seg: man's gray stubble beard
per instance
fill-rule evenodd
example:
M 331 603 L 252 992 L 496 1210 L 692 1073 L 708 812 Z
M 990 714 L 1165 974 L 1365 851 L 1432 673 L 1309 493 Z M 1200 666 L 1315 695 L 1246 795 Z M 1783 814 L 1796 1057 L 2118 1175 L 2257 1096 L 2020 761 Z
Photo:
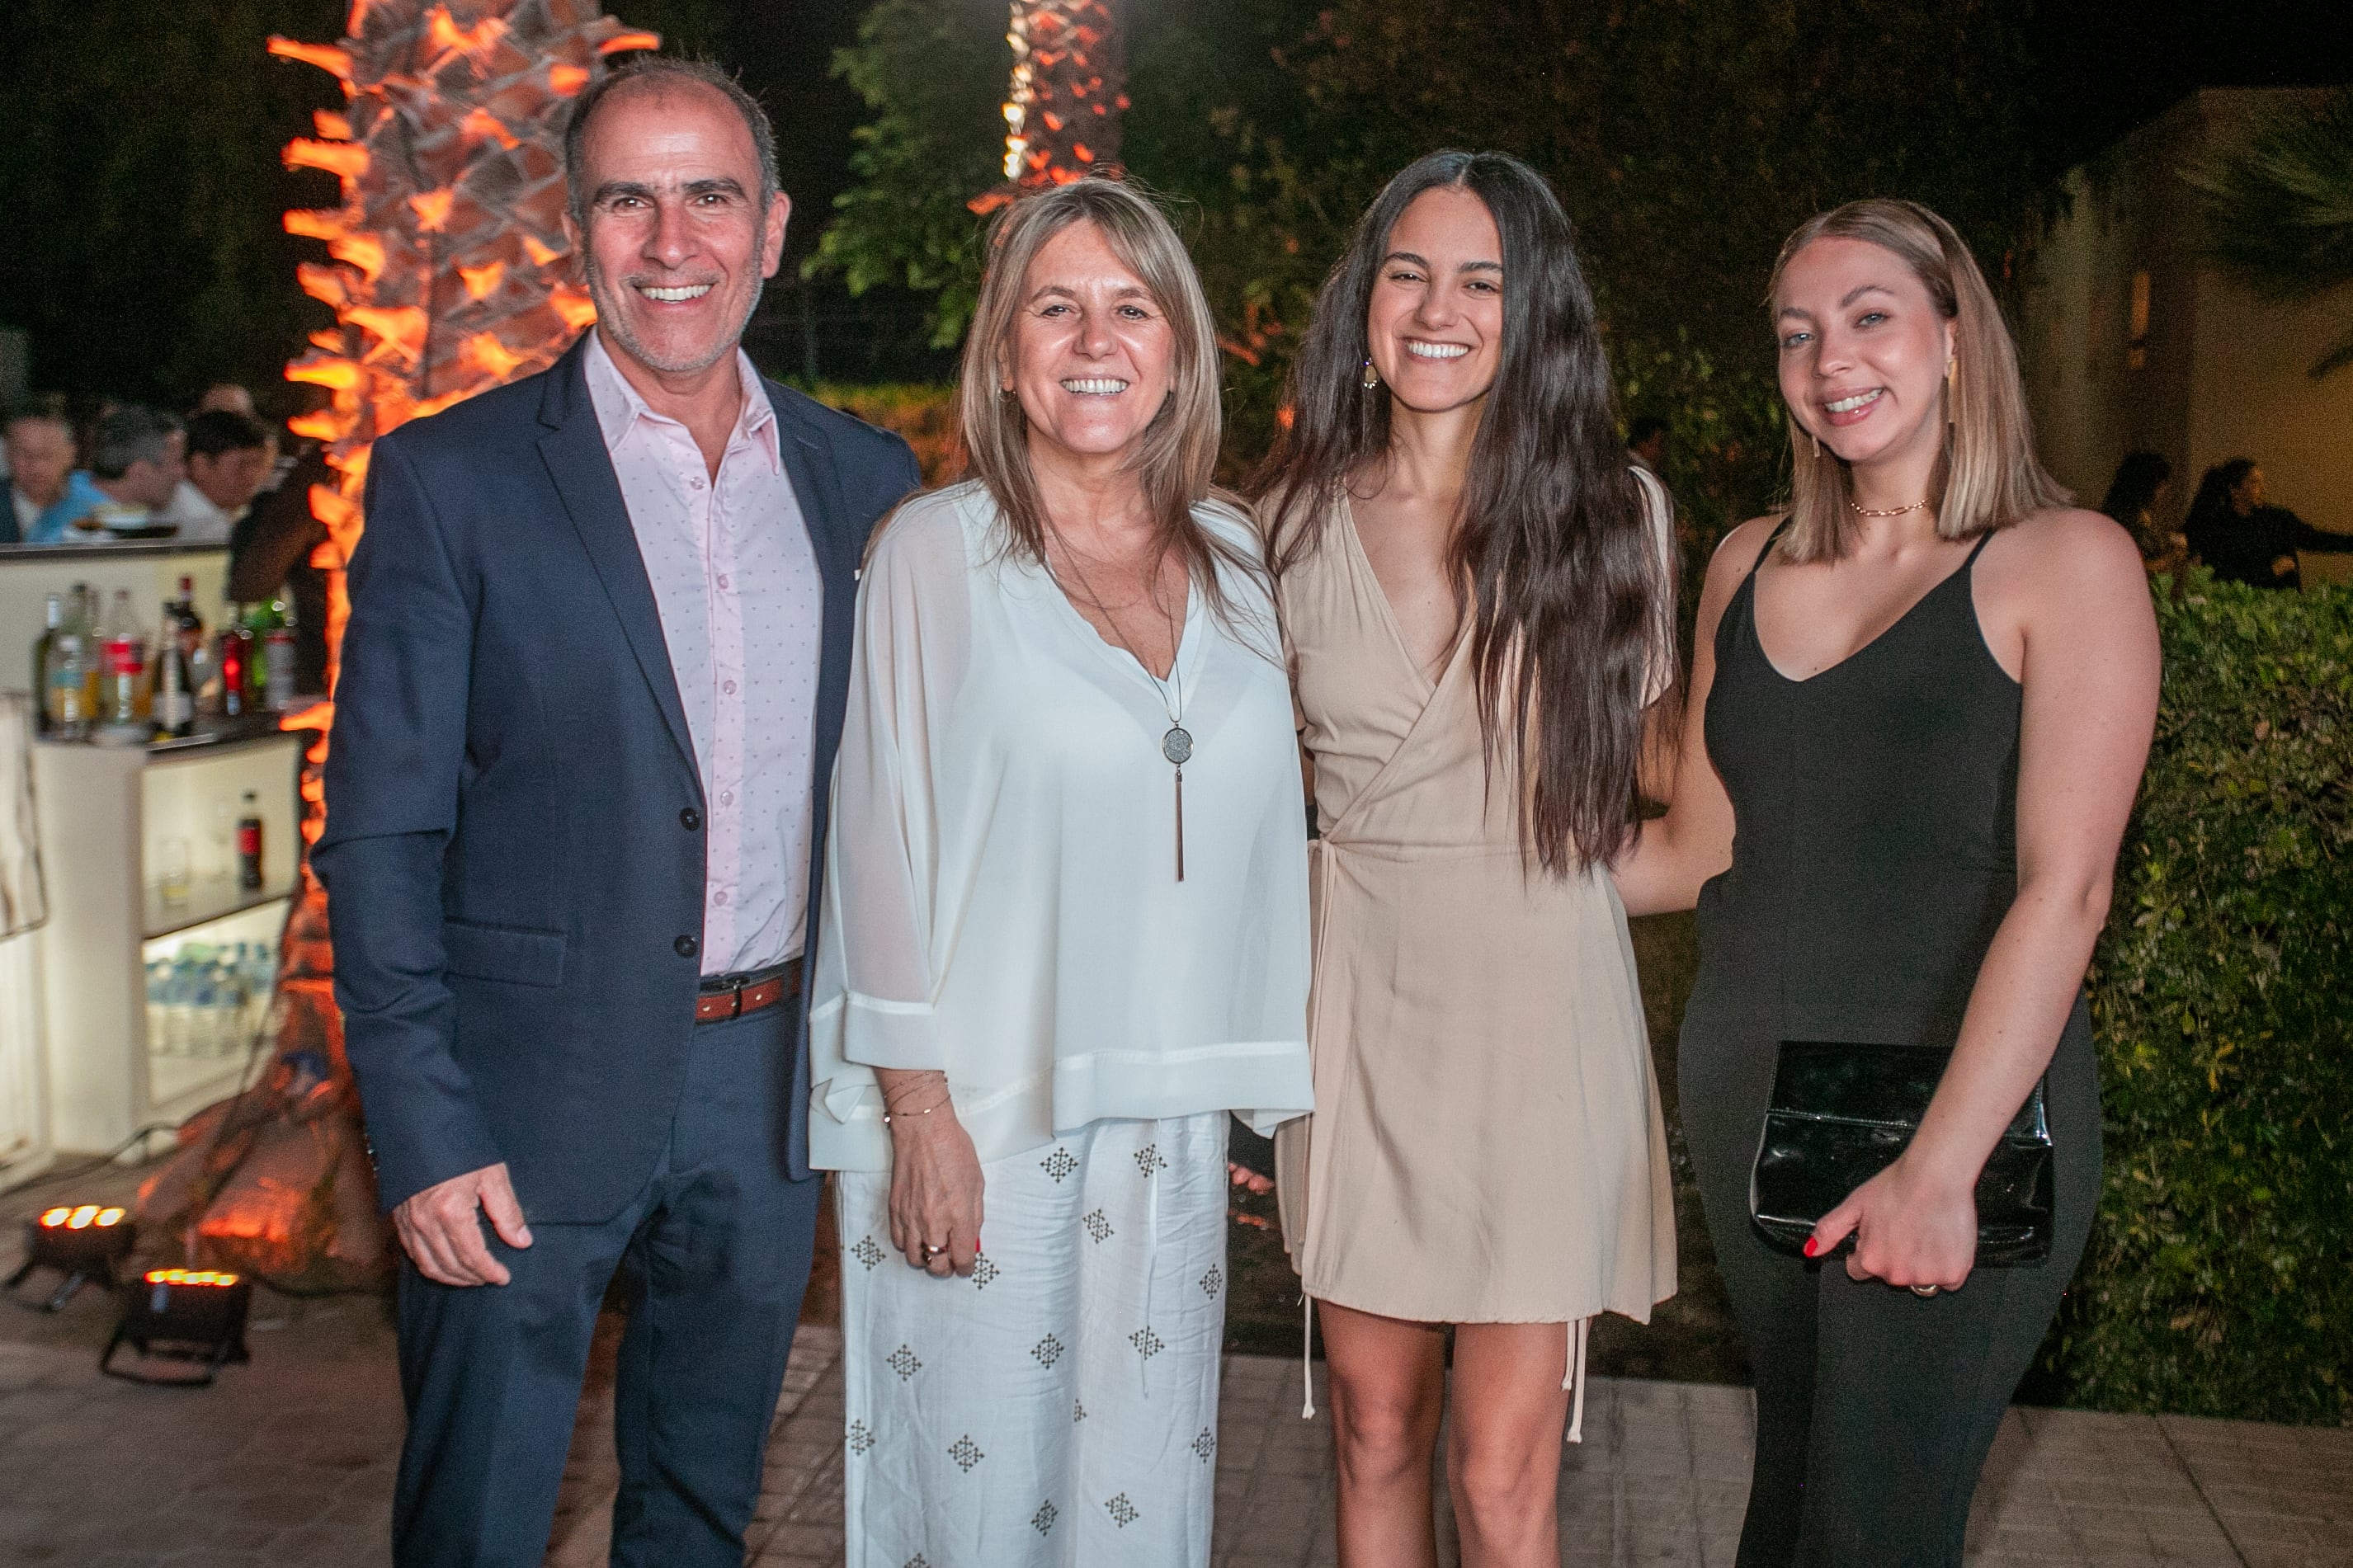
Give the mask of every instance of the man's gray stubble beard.
M 656 357 L 628 325 L 622 310 L 605 308 L 607 298 L 618 302 L 618 291 L 608 287 L 608 279 L 593 256 L 584 256 L 585 271 L 592 300 L 598 305 L 598 324 L 609 331 L 616 342 L 638 362 L 663 374 L 697 374 L 734 353 L 765 290 L 765 278 L 757 279 L 739 316 L 710 356 L 695 362 L 667 362 Z

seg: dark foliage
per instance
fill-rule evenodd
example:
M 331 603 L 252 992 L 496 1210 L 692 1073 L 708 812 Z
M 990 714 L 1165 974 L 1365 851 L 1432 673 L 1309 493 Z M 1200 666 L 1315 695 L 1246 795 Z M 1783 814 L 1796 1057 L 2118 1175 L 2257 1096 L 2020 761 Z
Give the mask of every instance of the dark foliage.
M 2107 1134 L 2106 1194 L 2091 1252 L 2045 1355 L 2042 1382 L 2067 1404 L 2328 1425 L 2353 1419 L 2353 1033 L 2343 1001 L 2353 986 L 2353 593 L 2278 594 L 2213 583 L 2201 572 L 2179 603 L 2158 595 L 2167 662 L 2156 749 L 2121 863 L 2114 913 L 2090 984 L 2103 1059 Z

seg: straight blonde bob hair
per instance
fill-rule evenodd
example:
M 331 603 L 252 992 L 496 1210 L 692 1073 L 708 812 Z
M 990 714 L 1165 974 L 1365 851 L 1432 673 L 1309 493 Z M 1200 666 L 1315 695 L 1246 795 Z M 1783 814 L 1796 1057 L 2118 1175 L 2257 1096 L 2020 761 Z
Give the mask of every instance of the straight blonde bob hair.
M 1931 491 L 1938 534 L 1956 541 L 2007 527 L 2036 510 L 2066 504 L 2073 497 L 2044 470 L 2037 457 L 2012 338 L 1985 279 L 1966 245 L 1949 224 L 1920 203 L 1873 197 L 1851 203 L 1809 219 L 1788 237 L 1774 265 L 1766 301 L 1771 310 L 1787 267 L 1797 254 L 1818 238 L 1851 238 L 1878 246 L 1904 262 L 1955 330 L 1954 366 L 1946 395 L 1947 427 Z M 1779 548 L 1787 559 L 1800 563 L 1839 559 L 1855 543 L 1861 525 L 1850 506 L 1851 466 L 1814 441 L 1792 413 L 1788 421 L 1792 466 L 1788 527 Z
M 1093 175 L 1019 197 L 1002 211 L 988 238 L 987 266 L 962 359 L 958 400 L 967 478 L 979 479 L 1001 510 L 1008 553 L 1047 568 L 1048 521 L 1029 460 L 1028 420 L 1018 397 L 1002 390 L 1011 367 L 1013 333 L 1032 263 L 1052 237 L 1079 222 L 1093 224 L 1120 261 L 1137 277 L 1171 326 L 1173 342 L 1171 389 L 1128 459 L 1156 523 L 1161 549 L 1178 552 L 1209 605 L 1231 618 L 1218 567 L 1222 564 L 1262 579 L 1263 567 L 1196 521 L 1192 508 L 1208 500 L 1228 500 L 1212 484 L 1221 435 L 1218 348 L 1213 319 L 1186 248 L 1158 205 L 1129 182 Z

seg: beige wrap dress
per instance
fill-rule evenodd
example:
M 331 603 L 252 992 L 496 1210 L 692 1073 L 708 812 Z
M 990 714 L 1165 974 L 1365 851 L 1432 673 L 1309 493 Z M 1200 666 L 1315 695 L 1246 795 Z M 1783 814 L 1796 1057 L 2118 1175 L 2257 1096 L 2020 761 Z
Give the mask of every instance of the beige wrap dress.
M 1669 1158 L 1627 919 L 1606 870 L 1557 878 L 1524 860 L 1510 787 L 1489 796 L 1467 637 L 1460 638 L 1435 683 L 1410 654 L 1345 506 L 1328 519 L 1314 553 L 1282 575 L 1278 596 L 1306 748 L 1314 760 L 1320 839 L 1310 845 L 1314 949 L 1310 1034 L 1315 1111 L 1276 1135 L 1283 1237 L 1310 1298 L 1408 1321 L 1577 1323 L 1606 1309 L 1641 1321 L 1674 1290 L 1676 1258 Z

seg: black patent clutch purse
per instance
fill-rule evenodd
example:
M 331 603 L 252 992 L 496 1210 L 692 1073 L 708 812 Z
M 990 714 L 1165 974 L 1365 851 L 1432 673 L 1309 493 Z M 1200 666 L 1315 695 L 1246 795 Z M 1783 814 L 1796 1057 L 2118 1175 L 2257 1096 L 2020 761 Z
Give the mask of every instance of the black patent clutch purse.
M 1917 1129 L 1950 1057 L 1948 1048 L 1784 1040 L 1752 1175 L 1749 1203 L 1754 1222 L 1768 1244 L 1799 1256 L 1820 1219 L 1901 1154 Z M 2051 1250 L 2054 1155 L 2040 1079 L 1987 1161 L 1975 1191 L 1978 1225 L 1978 1268 L 2040 1262 Z M 1831 1255 L 1851 1249 L 1852 1234 Z

